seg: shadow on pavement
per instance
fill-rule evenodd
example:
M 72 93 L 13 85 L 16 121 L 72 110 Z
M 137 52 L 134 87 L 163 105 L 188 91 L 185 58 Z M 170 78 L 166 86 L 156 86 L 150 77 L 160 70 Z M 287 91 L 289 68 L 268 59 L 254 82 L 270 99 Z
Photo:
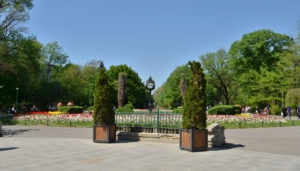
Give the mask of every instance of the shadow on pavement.
M 225 143 L 226 144 L 221 147 L 215 147 L 209 148 L 209 151 L 214 151 L 227 150 L 237 148 L 241 148 L 245 147 L 245 145 L 239 144 Z
M 126 143 L 139 142 L 139 140 L 125 140 L 121 139 L 123 140 L 116 140 L 115 144 L 116 143 Z
M 6 151 L 11 150 L 20 149 L 17 147 L 10 147 L 6 148 L 0 148 L 0 153 L 2 151 Z
M 41 129 L 13 129 L 15 130 L 9 129 L 3 129 L 2 135 L 5 136 L 9 136 L 9 137 L 17 135 L 19 135 L 23 134 L 27 132 L 39 131 Z

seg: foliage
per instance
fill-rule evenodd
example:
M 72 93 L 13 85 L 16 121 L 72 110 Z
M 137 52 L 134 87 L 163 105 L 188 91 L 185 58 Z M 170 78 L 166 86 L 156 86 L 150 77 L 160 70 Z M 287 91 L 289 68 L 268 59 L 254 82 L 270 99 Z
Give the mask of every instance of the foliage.
M 93 111 L 94 110 L 94 106 L 91 106 L 86 109 L 88 111 Z
M 177 108 L 173 110 L 172 109 L 172 113 L 178 113 L 182 114 L 183 112 L 183 108 Z
M 0 54 L 0 68 L 1 66 L 0 74 L 0 85 L 3 86 L 0 90 L 0 102 L 5 108 L 12 107 L 16 99 L 16 87 L 20 88 L 19 89 L 19 102 L 22 101 L 26 102 L 33 101 L 35 97 L 34 94 L 38 87 L 37 81 L 39 83 L 40 64 L 39 66 L 41 44 L 33 37 L 25 37 L 19 34 L 14 36 L 14 38 L 8 42 L 0 42 L 1 53 Z
M 208 75 L 207 79 L 210 84 L 214 86 L 223 97 L 225 100 L 225 102 L 228 106 L 230 96 L 229 92 L 229 88 L 231 87 L 233 81 L 232 74 L 232 70 L 229 65 L 229 57 L 224 49 L 220 49 L 215 53 L 207 53 L 207 54 L 200 57 L 204 70 L 207 74 Z
M 292 108 L 300 107 L 300 88 L 296 88 L 298 89 L 293 89 L 289 90 L 286 96 L 285 103 L 286 108 L 288 106 L 290 106 Z
M 188 63 L 190 67 L 191 73 L 191 77 L 187 91 L 185 95 L 185 101 L 183 114 L 182 123 L 183 128 L 188 129 L 205 129 L 206 127 L 206 80 L 200 62 L 193 61 Z
M 268 30 L 259 30 L 254 32 L 243 35 L 242 39 L 233 43 L 229 51 L 230 59 L 230 65 L 234 70 L 234 74 L 235 84 L 232 92 L 233 98 L 233 102 L 241 104 L 247 104 L 253 106 L 265 107 L 271 104 L 281 104 L 281 92 L 288 89 L 290 82 L 287 72 L 290 72 L 287 65 L 286 60 L 287 56 L 292 53 L 291 46 L 295 43 L 291 37 Z
M 62 46 L 61 48 L 55 40 L 54 42 L 53 42 L 46 44 L 47 45 L 42 48 L 42 62 L 44 65 L 46 71 L 47 77 L 46 77 L 48 81 L 51 81 L 52 77 L 52 71 L 54 67 L 57 71 L 59 71 L 59 68 L 62 68 L 62 65 L 66 63 L 68 57 L 63 51 Z
M 154 92 L 154 98 L 155 102 L 162 106 L 173 109 L 183 104 L 181 95 L 180 90 L 180 85 L 181 75 L 184 74 L 185 74 L 185 78 L 187 82 L 187 86 L 190 79 L 191 72 L 190 71 L 187 64 L 186 65 L 178 66 L 170 75 L 165 83 Z
M 273 115 L 280 115 L 281 114 L 281 110 L 279 106 L 277 105 L 272 105 L 271 108 L 270 113 Z
M 118 83 L 119 73 L 121 73 L 122 72 L 126 74 L 126 88 L 127 100 L 124 104 L 128 103 L 132 103 L 135 108 L 145 108 L 147 105 L 148 100 L 147 98 L 146 89 L 141 79 L 137 73 L 130 67 L 126 65 L 119 65 L 117 66 L 110 66 L 109 70 L 107 72 L 109 83 L 112 87 L 113 100 L 113 104 L 116 106 L 118 105 L 118 101 L 117 97 L 118 91 L 118 86 L 117 81 Z
M 241 112 L 241 107 L 237 106 L 229 105 L 218 105 L 216 106 L 215 106 L 209 109 L 208 112 L 211 115 L 229 115 L 240 114 Z
M 103 64 L 104 63 L 101 63 L 99 69 L 98 67 L 97 75 L 95 83 L 95 93 L 94 112 L 93 116 L 94 122 L 95 124 L 108 125 L 114 125 L 115 123 L 115 114 L 113 110 L 112 98 L 111 89 L 110 85 L 109 85 L 107 72 Z
M 126 104 L 126 105 L 120 108 L 116 109 L 116 111 L 114 112 L 118 113 L 122 113 L 133 112 L 133 105 L 131 104 Z
M 81 68 L 79 65 L 69 64 L 62 70 L 60 74 L 55 77 L 53 81 L 58 82 L 63 88 L 64 89 L 63 96 L 60 97 L 60 100 L 64 102 L 70 101 L 74 101 L 74 103 L 81 106 L 85 106 L 88 105 L 87 97 L 88 95 L 83 91 L 86 87 L 87 86 L 86 82 L 83 77 L 83 73 Z
M 253 32 L 244 35 L 240 41 L 236 41 L 232 44 L 230 48 L 229 53 L 233 58 L 234 68 L 237 73 L 243 73 L 249 70 L 260 71 L 261 67 L 265 68 L 269 71 L 272 71 L 275 66 L 276 62 L 280 60 L 285 52 L 288 51 L 288 46 L 293 43 L 293 39 L 286 35 L 281 34 L 268 30 L 260 30 Z
M 14 35 L 24 31 L 27 29 L 24 27 L 20 26 L 20 23 L 24 23 L 25 22 L 29 19 L 29 15 L 28 12 L 33 6 L 32 0 L 2 0 L 0 3 L 0 41 L 6 41 L 11 40 Z
M 233 112 L 234 114 L 238 114 L 242 113 L 242 107 L 241 106 L 233 105 Z
M 77 113 L 82 113 L 83 111 L 83 107 L 79 106 L 62 106 L 58 108 L 58 111 L 68 114 Z

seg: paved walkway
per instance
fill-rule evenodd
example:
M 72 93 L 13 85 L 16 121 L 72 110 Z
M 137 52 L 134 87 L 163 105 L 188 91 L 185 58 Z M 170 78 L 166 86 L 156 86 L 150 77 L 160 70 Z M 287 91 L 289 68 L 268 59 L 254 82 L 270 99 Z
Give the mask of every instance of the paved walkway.
M 66 128 L 19 126 L 4 126 L 5 132 L 5 136 L 0 138 L 0 171 L 13 170 L 100 170 L 240 170 L 300 170 L 300 151 L 298 147 L 300 142 L 300 127 L 272 128 L 238 129 L 230 129 L 225 131 L 227 144 L 224 148 L 210 148 L 209 151 L 192 153 L 180 150 L 177 144 L 154 143 L 148 142 L 131 142 L 121 141 L 111 144 L 96 144 L 92 142 L 92 129 L 88 128 Z

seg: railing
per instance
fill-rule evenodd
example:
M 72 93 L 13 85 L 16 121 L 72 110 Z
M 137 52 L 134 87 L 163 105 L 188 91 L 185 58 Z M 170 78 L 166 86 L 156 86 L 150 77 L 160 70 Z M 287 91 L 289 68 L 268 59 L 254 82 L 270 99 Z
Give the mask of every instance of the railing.
M 136 132 L 142 131 L 145 132 L 171 133 L 178 133 L 178 131 L 181 125 L 182 115 L 179 113 L 173 113 L 164 111 L 160 111 L 158 110 L 156 111 L 150 112 L 146 111 L 138 112 L 132 112 L 116 113 L 115 117 L 116 123 L 117 126 L 119 130 L 123 130 L 129 132 L 133 131 Z

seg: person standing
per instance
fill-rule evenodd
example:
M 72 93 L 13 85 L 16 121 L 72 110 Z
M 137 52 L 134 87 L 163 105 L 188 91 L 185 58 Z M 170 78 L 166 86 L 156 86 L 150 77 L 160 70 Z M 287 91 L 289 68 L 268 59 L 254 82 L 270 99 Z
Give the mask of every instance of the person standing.
M 291 118 L 291 110 L 290 106 L 288 106 L 287 111 L 287 113 L 290 120 Z
M 267 105 L 266 112 L 268 116 L 270 112 L 270 107 L 268 106 Z

